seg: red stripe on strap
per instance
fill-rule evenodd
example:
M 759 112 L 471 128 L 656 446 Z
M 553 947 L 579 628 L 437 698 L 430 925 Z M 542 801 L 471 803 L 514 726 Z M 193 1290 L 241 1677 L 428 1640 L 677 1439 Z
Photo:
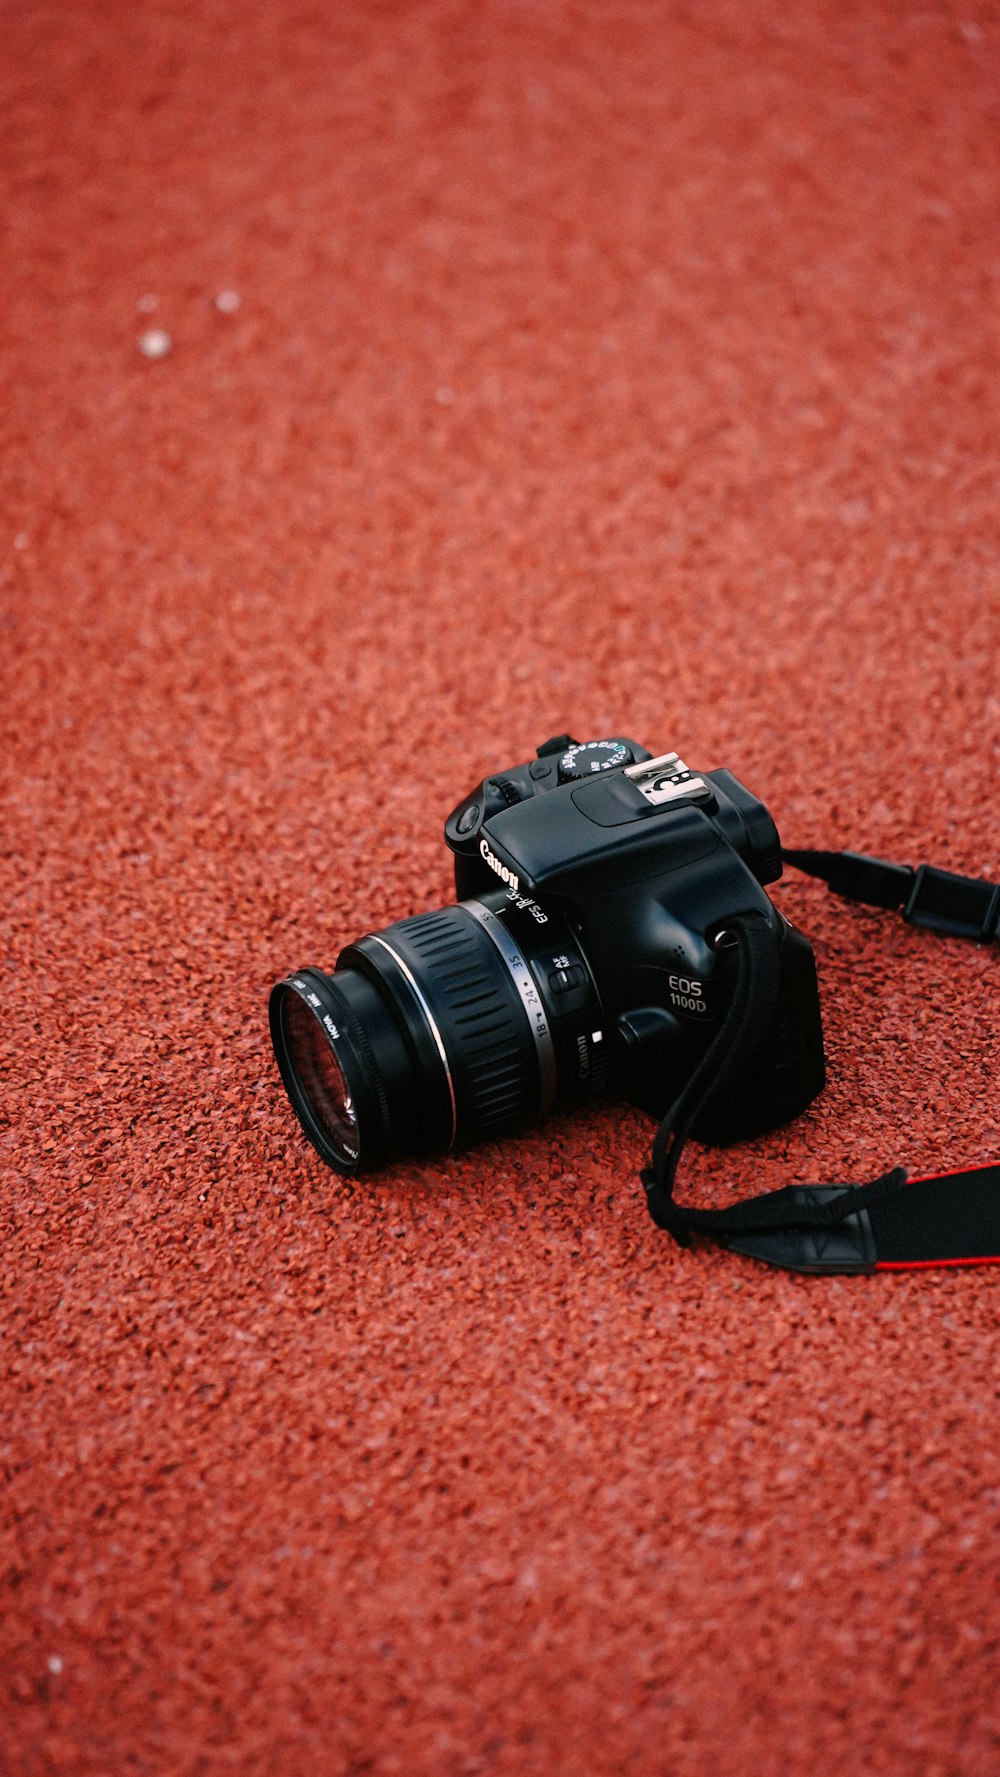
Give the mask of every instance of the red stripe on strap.
M 939 1267 L 955 1268 L 996 1264 L 1000 1264 L 1000 1255 L 988 1256 L 931 1259 L 911 1261 L 876 1261 L 874 1271 L 894 1271 L 924 1269 Z

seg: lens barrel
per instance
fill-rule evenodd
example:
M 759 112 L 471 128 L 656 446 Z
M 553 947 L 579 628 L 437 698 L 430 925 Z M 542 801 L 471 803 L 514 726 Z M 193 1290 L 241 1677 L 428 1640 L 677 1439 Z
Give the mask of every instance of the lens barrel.
M 396 1154 L 423 1155 L 490 1139 L 545 1114 L 556 1101 L 600 1091 L 607 1080 L 606 1044 L 598 992 L 574 934 L 565 921 L 499 892 L 402 921 L 360 939 L 342 952 L 333 975 L 305 968 L 276 985 L 269 1000 L 272 1038 L 282 1078 L 304 1131 L 327 1163 L 345 1174 L 371 1171 Z

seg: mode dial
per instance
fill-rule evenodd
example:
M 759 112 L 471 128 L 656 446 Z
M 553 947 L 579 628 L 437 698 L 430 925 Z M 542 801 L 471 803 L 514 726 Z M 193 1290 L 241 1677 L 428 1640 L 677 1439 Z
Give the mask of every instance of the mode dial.
M 560 757 L 558 763 L 558 782 L 562 784 L 587 778 L 597 773 L 629 765 L 634 762 L 634 753 L 626 743 L 619 739 L 603 739 L 585 743 L 571 745 Z

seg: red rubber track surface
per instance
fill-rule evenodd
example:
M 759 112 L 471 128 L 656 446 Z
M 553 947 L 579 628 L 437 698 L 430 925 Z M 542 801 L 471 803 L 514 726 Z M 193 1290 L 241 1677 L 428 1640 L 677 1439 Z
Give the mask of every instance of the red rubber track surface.
M 628 732 L 701 766 L 728 765 L 768 802 L 787 840 L 997 876 L 1000 26 L 994 4 L 429 0 L 416 4 L 9 2 L 3 33 L 5 396 L 2 409 L 3 1073 L 0 1768 L 19 1777 L 444 1775 L 991 1777 L 1000 1767 L 997 1271 L 987 1267 L 827 1280 L 780 1275 L 703 1245 L 683 1253 L 651 1227 L 636 1179 L 652 1132 L 640 1114 L 613 1105 L 350 1189 L 303 1142 L 276 1080 L 263 1012 L 270 982 L 304 961 L 327 967 L 352 936 L 453 898 L 441 820 L 462 791 L 555 732 Z M 692 1151 L 683 1190 L 709 1204 L 795 1181 L 869 1177 L 898 1160 L 925 1174 L 998 1157 L 997 955 L 840 902 L 801 877 L 774 891 L 818 949 L 831 1084 L 797 1125 L 729 1153 Z M 158 361 L 138 349 L 151 327 L 173 337 Z

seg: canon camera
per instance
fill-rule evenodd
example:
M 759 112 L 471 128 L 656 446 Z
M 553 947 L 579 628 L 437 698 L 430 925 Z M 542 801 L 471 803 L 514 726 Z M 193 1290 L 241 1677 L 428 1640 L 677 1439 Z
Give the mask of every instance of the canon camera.
M 703 1109 L 693 1133 L 707 1143 L 738 1140 L 790 1119 L 809 1105 L 824 1083 L 823 1045 L 814 959 L 809 944 L 782 916 L 764 891 L 782 873 L 779 837 L 767 808 L 725 769 L 697 774 L 673 752 L 656 758 L 632 740 L 617 738 L 578 743 L 564 735 L 543 744 L 532 761 L 488 777 L 446 821 L 445 838 L 454 855 L 457 903 L 400 921 L 347 945 L 331 973 L 304 967 L 273 987 L 269 1018 L 278 1067 L 301 1126 L 324 1160 L 344 1175 L 370 1171 L 398 1156 L 425 1156 L 499 1137 L 561 1108 L 614 1093 L 660 1118 L 704 1057 L 732 996 L 734 968 L 726 923 L 752 912 L 769 926 L 776 990 L 748 1060 Z

